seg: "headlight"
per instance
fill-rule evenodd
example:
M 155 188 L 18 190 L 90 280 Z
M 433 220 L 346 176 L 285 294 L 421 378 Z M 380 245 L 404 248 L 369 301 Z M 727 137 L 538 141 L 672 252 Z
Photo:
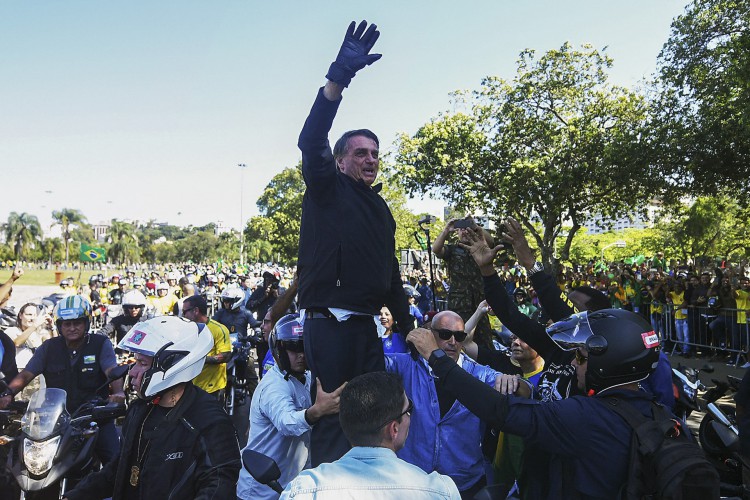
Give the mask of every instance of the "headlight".
M 23 460 L 29 472 L 34 475 L 39 476 L 47 472 L 52 466 L 53 460 L 56 454 L 57 449 L 61 439 L 61 435 L 49 440 L 41 442 L 37 442 L 24 438 L 24 449 Z

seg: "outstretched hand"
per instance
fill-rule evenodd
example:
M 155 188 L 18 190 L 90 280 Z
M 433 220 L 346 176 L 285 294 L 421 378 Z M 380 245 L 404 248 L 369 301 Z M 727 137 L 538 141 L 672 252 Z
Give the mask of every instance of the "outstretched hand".
M 470 253 L 474 259 L 483 275 L 490 275 L 494 273 L 493 263 L 496 256 L 504 247 L 499 245 L 491 249 L 484 238 L 483 230 L 480 226 L 475 228 L 467 230 L 465 234 L 466 238 L 470 243 L 468 244 L 459 242 L 459 245 Z
M 505 226 L 507 232 L 501 234 L 501 238 L 512 245 L 515 254 L 520 264 L 527 268 L 531 268 L 534 264 L 534 255 L 527 241 L 522 227 L 520 223 L 512 217 L 507 217 Z
M 326 75 L 326 79 L 347 88 L 356 72 L 380 59 L 383 54 L 369 54 L 380 35 L 374 23 L 367 27 L 367 22 L 363 21 L 357 26 L 353 20 L 348 28 L 343 42 L 335 61 L 331 65 Z

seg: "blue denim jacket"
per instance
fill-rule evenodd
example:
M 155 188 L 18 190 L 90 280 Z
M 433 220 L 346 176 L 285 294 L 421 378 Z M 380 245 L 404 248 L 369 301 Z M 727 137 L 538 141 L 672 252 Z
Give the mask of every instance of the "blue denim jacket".
M 400 458 L 429 472 L 435 471 L 450 476 L 455 482 L 460 491 L 470 488 L 485 474 L 481 445 L 485 426 L 457 400 L 442 419 L 437 394 L 431 370 L 422 358 L 415 362 L 409 354 L 386 355 L 386 371 L 400 374 L 407 395 L 414 403 L 409 433 L 404 448 L 397 453 Z M 459 361 L 463 369 L 476 378 L 490 385 L 494 385 L 495 379 L 500 373 L 476 363 L 462 355 Z
M 354 447 L 340 459 L 332 463 L 325 463 L 313 469 L 304 470 L 289 484 L 281 495 L 281 499 L 295 499 L 338 500 L 342 499 L 371 500 L 397 499 L 406 498 L 410 500 L 438 500 L 443 499 L 460 500 L 460 495 L 453 481 L 448 477 L 433 472 L 428 474 L 418 468 L 399 459 L 393 451 L 387 448 L 373 447 Z

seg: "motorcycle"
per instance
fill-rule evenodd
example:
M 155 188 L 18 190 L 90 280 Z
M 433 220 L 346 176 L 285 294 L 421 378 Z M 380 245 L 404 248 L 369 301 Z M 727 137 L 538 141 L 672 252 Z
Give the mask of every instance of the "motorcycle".
M 262 336 L 259 337 L 259 332 L 255 332 L 254 336 L 241 338 L 235 333 L 230 334 L 230 338 L 233 348 L 230 360 L 227 363 L 227 382 L 224 393 L 224 409 L 232 417 L 237 406 L 242 406 L 249 400 L 258 384 L 258 378 L 254 366 L 254 360 L 250 351 L 257 345 L 257 342 L 262 341 Z
M 698 391 L 707 389 L 698 377 L 701 370 L 679 364 L 672 368 L 672 377 L 675 399 L 674 414 L 685 422 L 693 411 L 701 411 L 698 399 Z M 713 372 L 712 366 L 705 366 L 702 371 L 709 373 Z
M 43 388 L 33 394 L 20 421 L 20 428 L 15 437 L 4 436 L 4 446 L 12 445 L 12 449 L 8 456 L 7 465 L 21 489 L 21 498 L 50 498 L 61 499 L 72 483 L 99 467 L 93 451 L 99 434 L 99 423 L 125 415 L 125 405 L 100 400 L 84 403 L 71 416 L 66 409 L 66 391 L 58 388 Z M 129 367 L 125 366 L 113 369 L 107 384 L 125 376 Z
M 700 424 L 698 437 L 702 448 L 710 460 L 715 463 L 722 481 L 721 485 L 722 493 L 727 494 L 742 495 L 744 489 L 742 481 L 742 459 L 740 455 L 739 429 L 737 424 L 734 404 L 721 403 L 717 401 L 730 392 L 734 392 L 738 390 L 741 379 L 727 374 L 728 382 L 712 379 L 715 386 L 708 389 L 704 395 L 706 403 L 706 412 Z

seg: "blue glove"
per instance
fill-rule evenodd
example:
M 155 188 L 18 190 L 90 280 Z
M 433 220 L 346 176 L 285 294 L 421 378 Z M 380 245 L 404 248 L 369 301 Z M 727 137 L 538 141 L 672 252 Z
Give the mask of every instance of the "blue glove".
M 371 24 L 366 30 L 367 22 L 363 21 L 355 28 L 354 20 L 348 28 L 343 42 L 335 61 L 331 65 L 326 75 L 327 79 L 342 86 L 347 87 L 356 73 L 367 65 L 371 64 L 381 58 L 383 54 L 368 54 L 380 35 L 375 24 Z

